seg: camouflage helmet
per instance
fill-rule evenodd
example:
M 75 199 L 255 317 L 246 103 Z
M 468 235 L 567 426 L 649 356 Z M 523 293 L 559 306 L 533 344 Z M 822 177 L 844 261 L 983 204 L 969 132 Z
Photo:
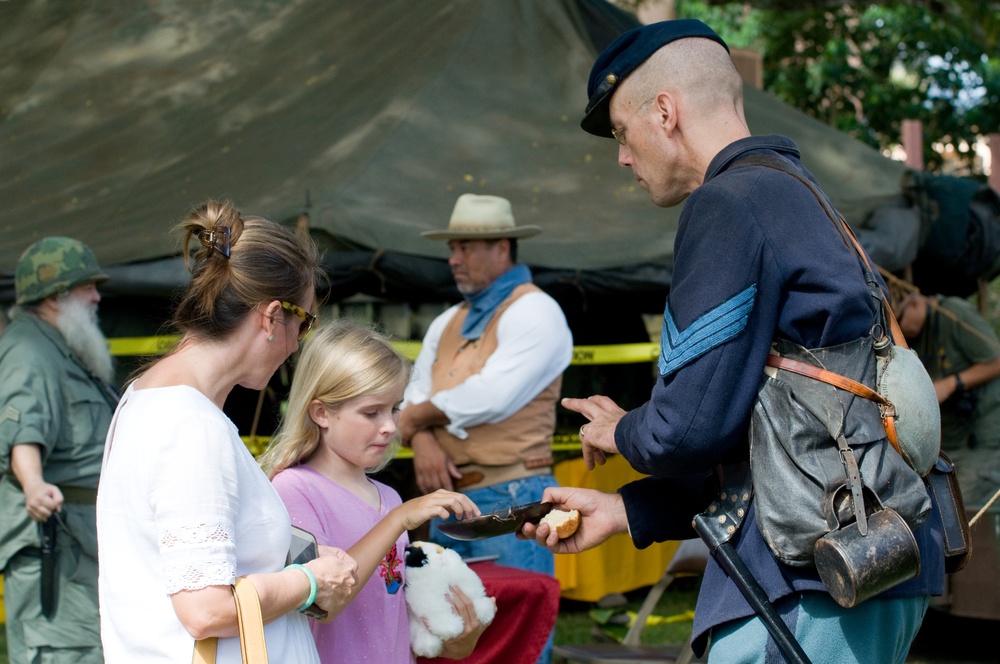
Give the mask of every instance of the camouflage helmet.
M 80 241 L 67 237 L 47 237 L 36 242 L 27 248 L 20 257 L 16 268 L 15 279 L 16 304 L 21 305 L 37 302 L 53 294 L 70 289 L 78 285 L 89 282 L 99 283 L 107 280 L 108 276 L 103 273 L 92 251 Z

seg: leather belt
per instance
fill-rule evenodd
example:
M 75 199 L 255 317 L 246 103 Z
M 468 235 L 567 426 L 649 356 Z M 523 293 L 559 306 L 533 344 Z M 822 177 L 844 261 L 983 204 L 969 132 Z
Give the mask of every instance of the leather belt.
M 92 505 L 96 504 L 97 488 L 92 488 L 69 486 L 57 485 L 63 495 L 64 502 L 71 504 Z
M 454 482 L 455 490 L 464 490 L 483 487 L 533 476 L 551 474 L 552 459 L 546 459 L 540 465 L 537 461 L 521 462 L 505 465 L 491 466 L 476 464 L 468 464 L 457 467 L 462 477 Z

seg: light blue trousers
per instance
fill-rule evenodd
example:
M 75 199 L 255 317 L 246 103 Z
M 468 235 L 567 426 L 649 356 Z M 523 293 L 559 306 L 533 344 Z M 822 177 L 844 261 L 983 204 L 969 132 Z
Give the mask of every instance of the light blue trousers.
M 807 592 L 796 598 L 787 598 L 776 607 L 810 660 L 816 664 L 903 664 L 920 627 L 929 603 L 929 597 L 890 599 L 870 599 L 851 609 L 841 608 L 827 593 Z M 708 664 L 777 664 L 787 661 L 760 619 L 753 617 L 719 626 L 713 630 L 708 659 Z

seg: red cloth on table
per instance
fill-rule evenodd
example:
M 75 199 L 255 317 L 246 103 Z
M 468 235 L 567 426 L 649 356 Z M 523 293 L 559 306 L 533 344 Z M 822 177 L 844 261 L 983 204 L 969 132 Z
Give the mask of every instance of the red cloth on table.
M 493 622 L 482 634 L 473 653 L 468 657 L 459 661 L 471 664 L 535 664 L 554 626 L 559 607 L 560 585 L 557 579 L 543 574 L 497 565 L 491 562 L 480 562 L 469 565 L 482 579 L 487 595 L 496 598 L 497 612 Z M 417 657 L 418 664 L 440 664 L 453 663 L 457 660 Z

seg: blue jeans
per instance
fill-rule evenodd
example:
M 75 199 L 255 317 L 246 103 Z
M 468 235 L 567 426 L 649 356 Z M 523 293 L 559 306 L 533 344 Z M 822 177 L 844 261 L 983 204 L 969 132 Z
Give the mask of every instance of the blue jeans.
M 554 576 L 554 554 L 532 540 L 520 540 L 513 534 L 475 541 L 462 541 L 451 539 L 437 530 L 440 519 L 434 518 L 430 525 L 430 540 L 453 550 L 465 558 L 497 555 L 496 564 L 542 573 L 550 576 Z M 552 475 L 538 475 L 470 490 L 464 492 L 484 514 L 509 506 L 513 507 L 540 501 L 545 487 L 559 486 Z M 553 641 L 551 634 L 536 664 L 550 664 Z

